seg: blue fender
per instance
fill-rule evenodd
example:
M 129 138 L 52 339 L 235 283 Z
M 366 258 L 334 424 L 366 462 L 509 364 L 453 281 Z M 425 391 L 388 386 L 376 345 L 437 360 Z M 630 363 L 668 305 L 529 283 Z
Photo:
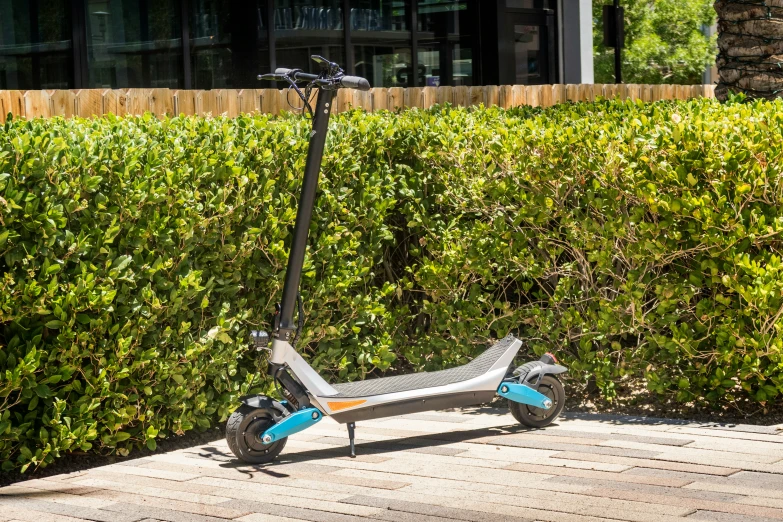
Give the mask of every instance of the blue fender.
M 520 403 L 547 410 L 551 408 L 553 404 L 549 398 L 528 386 L 517 382 L 502 382 L 496 392 L 501 396 L 506 398 L 514 402 Z
M 318 422 L 323 418 L 322 412 L 315 408 L 306 408 L 290 414 L 265 431 L 261 439 L 264 444 L 269 444 L 304 430 Z

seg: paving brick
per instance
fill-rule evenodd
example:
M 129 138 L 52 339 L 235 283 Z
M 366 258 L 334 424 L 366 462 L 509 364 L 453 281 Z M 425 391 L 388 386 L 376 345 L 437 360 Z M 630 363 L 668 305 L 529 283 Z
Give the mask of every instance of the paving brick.
M 651 458 L 660 455 L 660 452 L 635 449 L 618 448 L 605 446 L 595 446 L 538 441 L 529 441 L 522 439 L 507 437 L 497 437 L 487 441 L 487 443 L 492 444 L 548 450 L 568 452 L 575 452 L 600 455 L 607 455 L 623 457 L 642 458 Z
M 747 471 L 742 471 L 732 475 L 727 479 L 731 483 L 740 484 L 762 488 L 773 488 L 783 490 L 783 474 L 760 473 Z
M 673 496 L 720 502 L 736 502 L 743 498 L 739 495 L 734 495 L 726 493 L 717 492 L 674 487 L 666 487 L 629 482 L 618 480 L 608 480 L 593 478 L 589 478 L 562 476 L 546 479 L 546 482 L 550 482 L 581 485 L 590 485 L 595 487 L 631 491 L 643 494 L 666 496 Z
M 779 522 L 779 519 L 735 514 L 703 510 L 697 510 L 696 512 L 688 516 L 687 519 L 700 520 L 705 520 L 713 522 Z
M 153 461 L 153 459 L 148 457 L 138 458 L 126 460 L 117 463 L 118 465 L 133 466 L 139 466 Z
M 0 500 L 11 498 L 12 500 L 17 499 L 40 500 L 62 504 L 98 509 L 105 507 L 109 503 L 96 499 L 86 498 L 82 496 L 74 494 L 55 491 L 49 491 L 14 485 L 0 489 Z
M 303 519 L 298 519 L 287 517 L 278 516 L 266 514 L 252 513 L 241 518 L 235 519 L 240 522 L 302 522 Z
M 28 507 L 22 508 L 12 506 L 0 502 L 0 513 L 5 517 L 11 517 L 11 520 L 23 522 L 84 522 L 84 519 L 82 519 L 35 510 Z
M 361 439 L 356 438 L 356 449 L 357 457 L 361 457 L 367 453 L 378 454 L 387 454 L 394 451 L 406 451 L 410 452 L 452 456 L 465 451 L 461 449 L 427 445 L 425 441 L 422 441 L 417 444 L 413 444 L 396 441 L 380 441 Z M 348 440 L 334 437 L 321 437 L 310 441 L 316 443 L 327 444 L 344 447 L 348 450 Z M 383 460 L 373 459 L 369 462 L 382 462 L 392 457 L 384 457 Z
M 711 482 L 718 481 L 725 484 L 729 477 L 711 474 L 689 472 L 683 471 L 674 471 L 666 469 L 660 469 L 641 467 L 634 467 L 622 472 L 623 480 L 627 476 L 633 476 L 656 477 L 663 479 L 681 480 L 687 482 Z
M 544 470 L 539 466 L 531 464 L 515 463 L 505 468 L 506 469 L 536 473 L 543 471 L 551 475 L 578 477 L 589 480 L 594 479 L 612 480 L 621 482 L 680 488 L 693 482 L 693 480 L 687 480 L 679 478 L 660 476 L 633 475 L 599 471 L 569 468 L 564 467 L 556 468 L 547 468 Z
M 694 510 L 700 510 L 715 511 L 752 516 L 768 517 L 783 520 L 783 510 L 771 508 L 733 503 L 718 502 L 677 496 L 667 496 L 624 490 L 597 487 L 586 492 L 586 494 L 611 498 L 654 503 L 667 503 L 673 506 L 682 506 Z
M 233 507 L 240 509 L 246 509 L 256 513 L 297 519 L 315 522 L 359 522 L 376 513 L 381 510 L 368 509 L 364 515 L 351 515 L 298 507 L 288 506 L 256 501 L 239 501 L 237 502 L 232 502 Z
M 420 513 L 412 513 L 388 510 L 387 511 L 383 511 L 371 517 L 372 519 L 381 520 L 392 522 L 451 522 L 453 519 L 439 517 L 419 514 Z
M 595 455 L 578 452 L 563 452 L 554 455 L 550 458 L 556 459 L 561 458 L 565 459 L 600 462 L 618 464 L 639 467 L 709 474 L 723 476 L 727 476 L 741 471 L 740 469 L 724 467 L 660 460 L 649 460 L 638 458 L 634 458 L 606 455 Z
M 316 482 L 323 482 L 329 484 L 339 484 L 354 485 L 377 489 L 398 489 L 409 484 L 409 482 L 398 480 L 385 480 L 363 479 L 337 475 L 330 472 L 325 473 L 317 467 L 312 473 L 302 470 L 288 470 L 284 473 L 275 472 L 273 467 L 268 468 L 259 468 L 251 472 L 242 472 L 229 468 L 207 469 L 200 469 L 200 476 L 205 476 L 235 480 L 246 480 L 260 482 L 268 482 L 272 480 L 282 485 L 286 485 L 293 482 L 297 479 L 305 479 Z M 152 467 L 159 466 L 177 471 L 185 471 L 193 468 L 185 465 L 161 462 L 146 465 Z M 344 468 L 333 467 L 334 470 L 339 470 Z
M 604 423 L 616 423 L 620 425 L 628 425 L 632 424 L 648 426 L 660 425 L 663 426 L 696 426 L 699 424 L 687 420 L 671 419 L 665 419 L 652 417 L 636 416 L 630 416 L 607 414 L 572 412 L 566 412 L 562 414 L 562 419 L 569 420 L 575 419 L 582 420 L 596 421 Z
M 5 497 L 0 500 L 0 506 L 10 506 L 24 510 L 28 509 L 38 511 L 80 519 L 89 520 L 99 522 L 134 522 L 139 520 L 144 517 L 132 511 L 127 511 L 118 513 L 114 513 L 109 511 L 114 505 L 109 505 L 104 509 L 96 509 L 67 504 L 46 501 L 21 498 L 11 498 Z
M 779 435 L 781 432 L 779 428 L 775 426 L 765 426 L 755 425 L 735 424 L 708 423 L 706 424 L 699 424 L 699 427 L 705 429 L 710 429 L 724 431 L 746 432 L 749 433 L 773 435 Z
M 18 486 L 42 490 L 59 492 L 64 493 L 68 493 L 72 495 L 81 495 L 89 493 L 96 490 L 95 488 L 74 485 L 67 482 L 52 480 L 52 478 L 48 478 L 46 479 L 33 479 L 17 483 Z
M 175 481 L 186 481 L 198 477 L 195 474 L 151 469 L 142 466 L 140 467 L 134 467 L 119 465 L 110 465 L 103 468 L 109 469 L 113 472 L 128 475 L 133 475 L 157 478 Z
M 243 516 L 250 512 L 230 508 L 225 506 L 219 506 L 174 500 L 170 499 L 151 496 L 147 496 L 109 490 L 100 490 L 87 495 L 92 497 L 109 500 L 115 503 L 135 504 L 140 505 L 168 509 L 201 515 L 223 518 L 235 518 Z
M 162 521 L 173 522 L 225 522 L 226 518 L 222 518 L 202 515 L 147 505 L 143 505 L 127 503 L 116 503 L 109 507 L 106 511 L 113 511 L 117 514 L 131 513 L 135 513 L 143 518 L 150 518 Z
M 140 477 L 132 481 L 120 482 L 121 476 L 109 475 L 105 472 L 94 475 L 101 478 L 80 478 L 75 482 L 82 485 L 115 491 L 131 493 L 139 495 L 206 504 L 214 505 L 224 502 L 228 498 L 213 495 L 211 491 L 194 491 L 194 487 L 187 483 L 180 486 L 177 482 L 167 483 L 160 483 L 160 479 L 155 479 L 148 477 Z
M 461 508 L 446 507 L 415 502 L 412 502 L 367 496 L 354 496 L 343 500 L 344 503 L 350 503 L 387 510 L 397 511 L 445 518 L 455 520 L 482 522 L 489 518 L 488 513 L 469 510 Z M 500 522 L 522 522 L 529 521 L 530 519 L 514 516 L 510 516 L 492 515 L 492 520 Z
M 655 445 L 674 446 L 681 447 L 693 443 L 695 439 L 682 438 L 676 437 L 666 437 L 643 435 L 638 435 L 623 433 L 615 433 L 613 432 L 601 437 L 605 440 L 621 440 Z M 588 432 L 578 432 L 574 430 L 553 430 L 545 429 L 546 433 L 552 433 L 565 436 L 583 438 L 594 438 L 600 433 Z

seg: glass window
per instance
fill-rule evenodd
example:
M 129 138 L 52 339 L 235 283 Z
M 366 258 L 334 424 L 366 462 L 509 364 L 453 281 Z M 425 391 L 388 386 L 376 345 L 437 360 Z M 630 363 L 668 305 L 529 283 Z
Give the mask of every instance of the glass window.
M 345 65 L 342 0 L 282 0 L 275 2 L 274 19 L 277 67 L 296 68 L 313 73 L 318 72 L 318 66 L 309 58 L 313 54 L 320 55 L 343 66 Z
M 190 35 L 192 82 L 192 87 L 196 89 L 231 88 L 254 88 L 260 86 L 255 78 L 258 73 L 269 72 L 269 64 L 267 32 L 267 0 L 259 0 L 247 2 L 238 2 L 230 0 L 190 0 Z
M 510 8 L 527 9 L 542 9 L 549 8 L 549 0 L 506 0 L 506 7 Z
M 66 89 L 72 87 L 72 36 L 70 3 L 65 0 L 0 0 L 0 89 Z
M 546 55 L 542 35 L 541 26 L 535 25 L 514 25 L 514 48 L 516 68 L 515 80 L 515 84 L 520 85 L 524 85 L 541 84 L 545 83 L 545 78 L 542 72 L 543 67 L 542 60 L 546 60 Z
M 472 11 L 477 6 L 475 2 L 464 0 L 418 0 L 417 4 L 418 10 L 417 14 L 419 37 L 419 46 L 418 55 L 420 80 L 419 85 L 433 86 L 446 85 L 473 85 L 473 78 L 471 33 L 472 25 L 477 18 Z
M 129 87 L 176 88 L 182 86 L 182 50 L 180 16 L 180 6 L 178 0 L 86 0 L 87 42 L 89 87 Z
M 373 87 L 402 87 L 411 86 L 413 73 L 410 44 L 411 34 L 408 24 L 409 16 L 406 0 L 351 0 L 350 5 L 351 36 L 353 48 L 355 69 L 357 75 L 367 78 Z

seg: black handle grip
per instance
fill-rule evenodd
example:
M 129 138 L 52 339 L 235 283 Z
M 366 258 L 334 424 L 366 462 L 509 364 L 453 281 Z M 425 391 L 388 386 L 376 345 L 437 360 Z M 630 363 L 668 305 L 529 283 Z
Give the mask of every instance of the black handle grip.
M 369 91 L 371 87 L 367 79 L 361 77 L 353 76 L 344 76 L 340 79 L 340 83 L 342 87 L 355 89 L 363 91 Z

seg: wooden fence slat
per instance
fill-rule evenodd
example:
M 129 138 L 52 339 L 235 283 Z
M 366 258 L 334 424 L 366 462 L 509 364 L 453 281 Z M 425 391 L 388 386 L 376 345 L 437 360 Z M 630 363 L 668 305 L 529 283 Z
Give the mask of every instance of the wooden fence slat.
M 566 84 L 555 84 L 551 86 L 551 104 L 553 105 L 567 101 Z
M 8 113 L 12 114 L 14 118 L 20 118 L 25 116 L 24 91 L 14 90 L 3 91 L 4 95 L 2 101 L 4 106 L 3 109 L 3 121 L 5 121 Z
M 499 86 L 495 85 L 489 85 L 484 87 L 484 97 L 483 102 L 485 107 L 498 106 L 499 104 Z
M 456 106 L 465 107 L 469 105 L 470 101 L 469 87 L 465 86 L 457 86 L 453 88 L 453 104 Z
M 441 86 L 437 88 L 437 103 L 441 105 L 449 104 L 453 104 L 453 86 Z
M 174 111 L 173 99 L 171 90 L 167 88 L 156 88 L 150 90 L 149 97 L 149 111 L 158 116 L 171 115 Z
M 577 100 L 585 102 L 590 102 L 594 100 L 592 85 L 586 84 L 581 84 L 577 86 Z
M 0 90 L 0 122 L 5 124 L 8 112 L 13 112 L 11 109 L 11 101 L 10 92 L 6 90 Z
M 347 111 L 351 109 L 353 104 L 353 101 L 351 93 L 348 89 L 341 89 L 337 91 L 337 92 L 333 102 L 333 112 L 339 113 Z
M 405 108 L 422 108 L 422 99 L 423 87 L 413 87 L 405 89 L 403 96 L 403 100 Z
M 195 115 L 196 110 L 195 107 L 195 99 L 197 91 L 191 90 L 174 90 L 172 96 L 174 107 L 174 111 L 176 115 Z
M 400 87 L 394 87 L 388 89 L 387 106 L 389 110 L 393 111 L 401 109 L 404 107 L 404 93 L 405 89 Z
M 233 118 L 239 115 L 239 106 L 238 93 L 236 89 L 221 89 L 216 90 L 218 101 L 218 106 L 219 114 Z
M 527 104 L 532 107 L 536 107 L 541 106 L 541 85 L 530 85 L 526 87 L 526 96 Z
M 75 92 L 75 104 L 76 114 L 81 117 L 87 118 L 98 117 L 102 116 L 104 112 L 103 94 L 100 90 L 94 89 L 83 89 Z
M 512 107 L 516 107 L 527 103 L 526 96 L 526 89 L 524 85 L 513 85 L 512 88 Z
M 357 106 L 367 112 L 371 112 L 373 110 L 372 105 L 372 99 L 371 95 L 369 91 L 362 91 L 354 90 L 354 99 Z
M 481 86 L 469 86 L 468 104 L 472 106 L 478 106 L 484 102 L 484 88 Z
M 513 106 L 513 86 L 509 85 L 504 85 L 499 87 L 498 105 L 502 108 L 507 109 Z
M 69 90 L 54 90 L 49 91 L 50 99 L 50 116 L 54 116 L 73 117 L 75 110 L 75 98 L 73 93 Z
M 387 89 L 383 88 L 372 88 L 369 93 L 371 100 L 371 106 L 373 111 L 384 110 L 388 109 L 388 93 Z
M 566 100 L 574 102 L 579 101 L 579 88 L 578 84 L 566 84 Z
M 433 86 L 427 86 L 422 89 L 422 93 L 421 98 L 422 103 L 421 107 L 426 109 L 432 107 L 438 103 L 438 88 Z
M 256 89 L 242 89 L 237 92 L 238 106 L 238 112 L 245 114 L 252 114 L 260 112 L 261 108 L 261 98 Z
M 605 98 L 604 91 L 604 84 L 594 84 L 591 86 L 593 93 L 593 98 L 591 99 L 595 100 L 599 98 L 599 97 L 604 98 Z
M 549 107 L 554 105 L 554 85 L 542 85 L 540 92 L 540 103 L 542 107 Z
M 218 116 L 220 112 L 218 93 L 216 90 L 198 91 L 195 100 L 196 114 L 200 116 Z
M 24 93 L 25 117 L 28 119 L 39 117 L 50 117 L 50 98 L 48 92 L 43 90 L 29 90 Z

